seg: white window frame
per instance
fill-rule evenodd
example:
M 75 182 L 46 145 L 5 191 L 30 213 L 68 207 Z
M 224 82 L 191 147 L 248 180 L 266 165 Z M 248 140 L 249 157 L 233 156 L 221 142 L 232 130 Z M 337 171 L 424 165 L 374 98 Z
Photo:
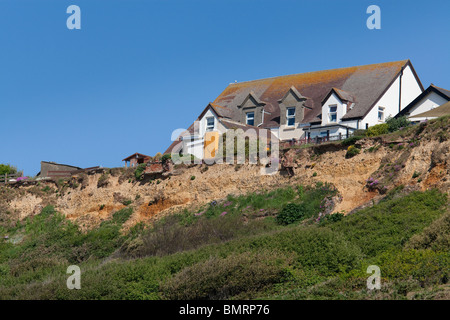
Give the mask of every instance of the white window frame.
M 329 105 L 328 108 L 328 122 L 331 123 L 337 123 L 337 107 L 338 108 L 337 104 L 332 104 L 334 105 Z M 335 115 L 335 121 L 332 121 L 331 118 L 332 115 Z M 336 108 L 336 110 L 333 112 L 332 113 L 331 108 Z
M 247 112 L 246 115 L 246 123 L 247 125 L 251 125 L 254 126 L 255 120 L 255 112 L 253 111 L 251 112 Z M 249 120 L 252 120 L 253 122 L 253 124 L 249 124 Z M 251 114 L 251 118 L 250 116 Z
M 214 130 L 215 128 L 215 117 L 206 117 L 206 131 L 209 132 Z M 208 123 L 212 118 L 212 125 Z
M 290 127 L 294 127 L 295 125 L 295 114 L 296 112 L 295 107 L 288 107 L 286 110 L 286 126 Z M 294 111 L 293 115 L 289 115 L 289 110 L 294 110 Z M 293 118 L 293 122 L 290 126 L 289 121 L 290 120 L 292 120 Z
M 385 108 L 380 106 L 378 108 L 377 118 L 379 122 L 384 122 L 385 118 Z M 382 116 L 381 115 L 381 120 L 380 117 L 380 112 Z

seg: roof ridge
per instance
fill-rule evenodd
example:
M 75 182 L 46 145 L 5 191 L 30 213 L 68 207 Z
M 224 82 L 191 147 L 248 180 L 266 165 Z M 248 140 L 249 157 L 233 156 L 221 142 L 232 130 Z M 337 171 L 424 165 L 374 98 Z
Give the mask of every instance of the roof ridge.
M 405 65 L 409 60 L 410 62 L 409 58 L 404 60 L 392 61 L 388 62 L 378 63 L 363 65 L 344 67 L 329 69 L 299 73 L 289 74 L 278 76 L 269 77 L 251 80 L 244 81 L 235 83 L 231 83 L 227 86 L 231 86 L 239 84 L 255 82 L 264 80 L 275 79 L 285 77 L 300 75 L 313 74 L 311 73 L 329 72 L 335 70 L 340 70 L 347 69 L 364 67 L 368 67 L 378 65 L 397 63 L 403 62 Z

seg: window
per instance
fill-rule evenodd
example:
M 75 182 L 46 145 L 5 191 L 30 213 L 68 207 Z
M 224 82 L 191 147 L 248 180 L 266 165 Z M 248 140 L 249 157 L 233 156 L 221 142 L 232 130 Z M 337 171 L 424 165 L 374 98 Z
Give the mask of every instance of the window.
M 212 131 L 214 130 L 215 122 L 215 118 L 213 117 L 207 117 L 206 120 L 206 131 Z
M 327 131 L 324 131 L 320 132 L 320 137 L 327 137 L 328 133 Z
M 294 126 L 295 124 L 295 107 L 289 107 L 288 109 L 287 107 L 286 114 L 287 122 L 287 126 Z
M 337 105 L 330 105 L 329 108 L 329 122 L 337 122 Z
M 378 120 L 380 121 L 384 121 L 384 107 L 379 107 L 378 110 Z
M 250 112 L 246 113 L 246 124 L 248 125 L 252 125 L 253 127 L 254 123 L 254 112 Z

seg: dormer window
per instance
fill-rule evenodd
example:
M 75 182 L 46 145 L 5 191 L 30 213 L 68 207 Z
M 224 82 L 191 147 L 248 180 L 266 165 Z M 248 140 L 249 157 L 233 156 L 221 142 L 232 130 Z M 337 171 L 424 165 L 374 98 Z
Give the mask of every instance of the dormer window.
M 295 124 L 295 107 L 290 107 L 286 109 L 287 126 L 294 126 Z
M 330 105 L 329 107 L 329 111 L 328 116 L 329 122 L 337 122 L 337 105 Z
M 254 126 L 254 112 L 249 112 L 247 113 L 246 114 L 246 123 L 247 125 L 251 125 Z
M 378 107 L 378 121 L 382 121 L 380 122 L 384 121 L 384 109 L 386 108 L 382 107 Z
M 215 118 L 213 117 L 207 117 L 206 120 L 206 131 L 213 131 L 215 126 Z

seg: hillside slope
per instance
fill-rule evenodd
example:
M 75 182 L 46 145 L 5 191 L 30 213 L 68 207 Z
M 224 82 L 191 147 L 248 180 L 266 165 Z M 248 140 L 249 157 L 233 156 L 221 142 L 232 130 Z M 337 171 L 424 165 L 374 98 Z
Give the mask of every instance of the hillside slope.
M 347 213 L 378 200 L 380 195 L 400 185 L 407 186 L 414 190 L 426 190 L 430 188 L 438 188 L 446 193 L 450 188 L 450 160 L 449 117 L 428 123 L 408 128 L 393 134 L 342 143 L 333 143 L 282 150 L 282 156 L 294 158 L 295 162 L 293 178 L 282 170 L 273 175 L 261 175 L 259 165 L 195 165 L 177 168 L 172 175 L 147 177 L 142 181 L 136 181 L 132 170 L 123 168 L 105 169 L 101 172 L 89 175 L 83 174 L 71 181 L 45 182 L 30 186 L 1 187 L 0 219 L 12 223 L 37 213 L 48 204 L 54 205 L 57 210 L 84 228 L 90 228 L 111 217 L 112 213 L 130 204 L 135 211 L 125 226 L 127 228 L 139 222 L 148 221 L 185 208 L 198 207 L 206 203 L 224 198 L 230 194 L 238 195 L 256 191 L 269 190 L 277 186 L 301 184 L 311 184 L 317 181 L 329 182 L 335 185 L 342 195 L 342 201 L 335 206 L 334 212 L 344 211 Z M 360 149 L 360 153 L 350 158 L 345 158 L 349 145 L 353 145 Z

